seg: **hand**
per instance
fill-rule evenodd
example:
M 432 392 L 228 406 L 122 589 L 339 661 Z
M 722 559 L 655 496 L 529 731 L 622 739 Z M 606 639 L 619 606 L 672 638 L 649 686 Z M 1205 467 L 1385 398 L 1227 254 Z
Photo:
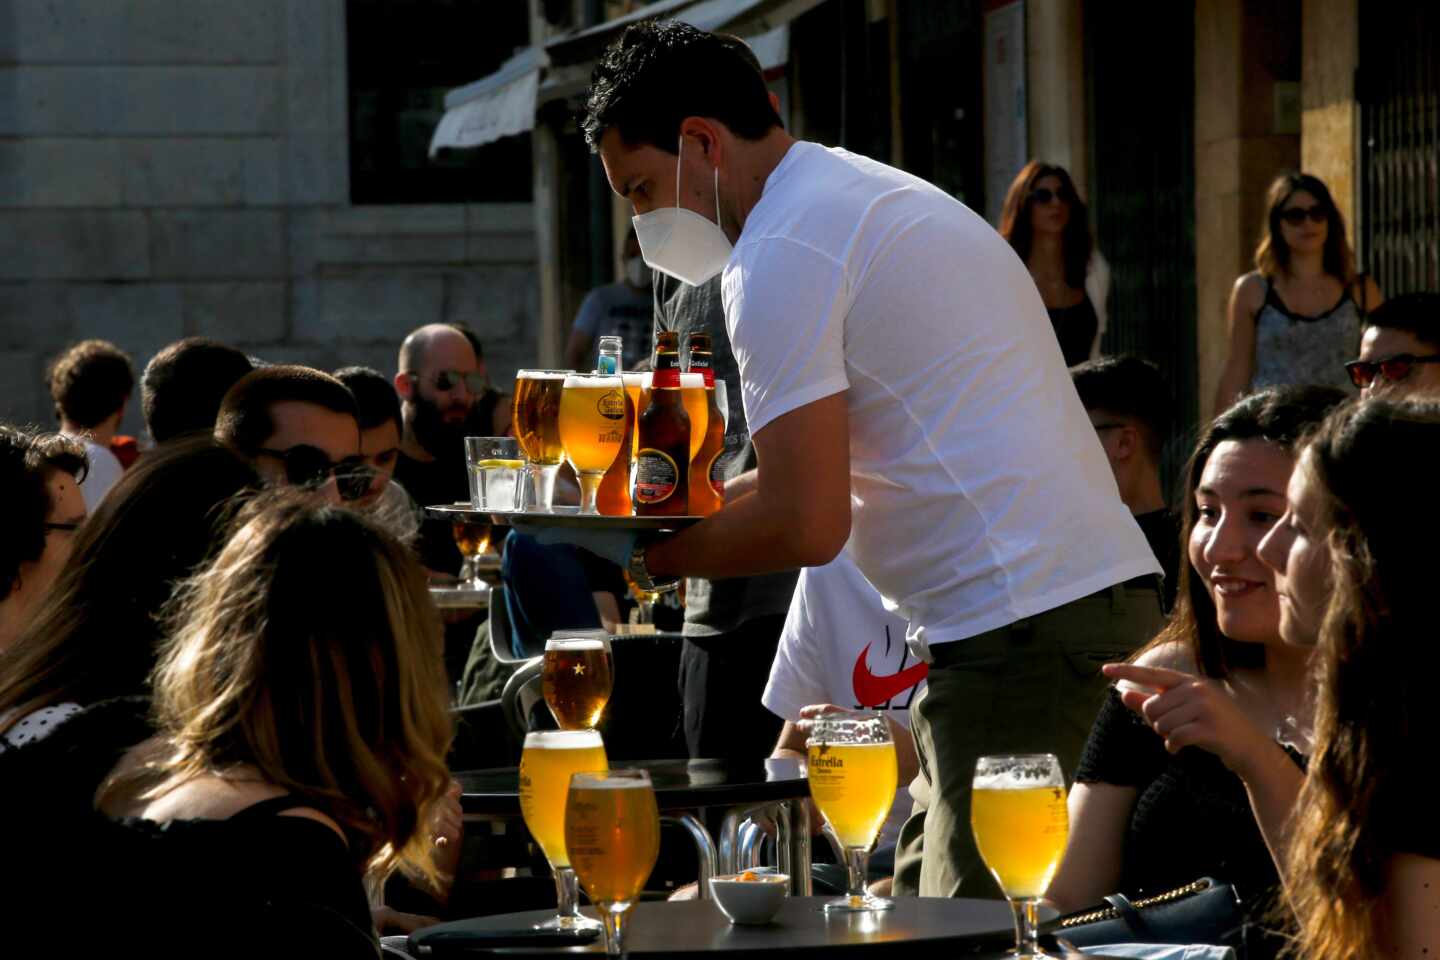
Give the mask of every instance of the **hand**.
M 631 554 L 639 532 L 623 530 L 595 530 L 565 527 L 541 527 L 524 524 L 516 524 L 514 529 L 519 533 L 533 537 L 538 544 L 553 545 L 567 543 L 580 547 L 614 563 L 623 569 L 629 568 Z
M 1149 689 L 1122 689 L 1121 698 L 1124 705 L 1143 718 L 1164 741 L 1167 751 L 1173 754 L 1188 746 L 1195 746 L 1217 755 L 1227 767 L 1244 779 L 1261 752 L 1272 743 L 1243 712 L 1228 689 L 1218 681 L 1172 669 L 1124 664 L 1107 664 L 1102 669 L 1107 677 Z
M 444 796 L 436 805 L 431 815 L 429 830 L 434 844 L 433 861 L 445 888 L 438 892 L 442 901 L 446 899 L 458 868 L 464 831 L 460 784 L 452 780 L 449 788 Z
M 437 918 L 397 911 L 387 906 L 371 907 L 372 921 L 377 931 L 382 935 L 410 934 L 420 929 L 442 922 Z

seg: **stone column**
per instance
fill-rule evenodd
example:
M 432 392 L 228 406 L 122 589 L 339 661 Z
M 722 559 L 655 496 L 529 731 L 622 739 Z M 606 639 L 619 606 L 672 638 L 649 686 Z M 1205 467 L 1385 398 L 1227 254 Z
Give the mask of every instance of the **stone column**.
M 1356 239 L 1355 216 L 1359 203 L 1359 121 L 1355 97 L 1355 73 L 1358 66 L 1358 0 L 1304 0 L 1303 41 L 1301 168 L 1325 181 L 1346 222 L 1352 243 Z
M 1026 0 L 1026 18 L 1028 133 L 1031 156 L 1066 167 L 1083 193 L 1088 182 L 1083 20 L 1081 0 Z

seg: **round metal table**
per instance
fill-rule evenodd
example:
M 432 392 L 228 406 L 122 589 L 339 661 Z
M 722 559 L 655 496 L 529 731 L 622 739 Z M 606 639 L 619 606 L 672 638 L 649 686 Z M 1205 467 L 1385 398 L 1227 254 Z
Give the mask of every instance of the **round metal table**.
M 699 891 L 702 898 L 709 899 L 708 877 L 741 869 L 741 822 L 759 812 L 776 819 L 779 870 L 791 876 L 792 892 L 802 896 L 811 893 L 811 842 L 808 804 L 809 784 L 798 759 L 768 759 L 744 761 L 702 759 L 682 760 L 618 761 L 616 767 L 645 769 L 650 774 L 662 820 L 672 821 L 686 830 L 696 844 L 700 864 Z M 467 820 L 521 819 L 517 767 L 455 772 L 462 789 L 462 813 Z M 715 807 L 725 809 L 718 846 L 694 810 Z

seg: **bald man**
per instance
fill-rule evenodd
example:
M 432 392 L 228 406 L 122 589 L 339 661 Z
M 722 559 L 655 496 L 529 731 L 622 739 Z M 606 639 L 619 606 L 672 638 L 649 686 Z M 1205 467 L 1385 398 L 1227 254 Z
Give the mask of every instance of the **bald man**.
M 463 440 L 473 405 L 484 388 L 484 374 L 471 341 L 457 328 L 443 324 L 430 324 L 408 334 L 400 349 L 394 384 L 402 403 L 403 432 L 394 477 L 420 506 L 468 500 L 469 492 L 464 470 Z M 462 561 L 447 525 L 431 521 L 422 528 L 419 547 L 423 563 L 434 571 L 457 574 Z

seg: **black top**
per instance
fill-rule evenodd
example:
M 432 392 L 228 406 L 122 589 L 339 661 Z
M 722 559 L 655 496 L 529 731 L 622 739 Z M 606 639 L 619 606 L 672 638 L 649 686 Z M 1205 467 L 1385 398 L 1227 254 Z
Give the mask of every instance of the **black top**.
M 1081 301 L 1073 306 L 1060 308 L 1046 308 L 1053 326 L 1067 366 L 1073 366 L 1088 360 L 1099 326 L 1098 316 L 1087 294 L 1082 296 Z
M 1162 568 L 1164 575 L 1164 581 L 1161 588 L 1163 609 L 1167 613 L 1173 608 L 1177 591 L 1180 556 L 1180 519 L 1167 509 L 1135 515 L 1135 519 Z
M 1233 884 L 1249 918 L 1267 924 L 1280 883 L 1276 869 L 1256 821 L 1243 782 L 1212 753 L 1189 747 L 1172 756 L 1164 748 L 1162 739 L 1124 704 L 1112 689 L 1094 724 L 1077 767 L 1075 780 L 1133 787 L 1139 792 L 1125 831 L 1120 891 L 1132 898 L 1166 892 L 1204 876 Z M 1285 752 L 1303 769 L 1304 759 L 1288 746 Z
M 327 826 L 307 818 L 276 816 L 280 810 L 307 804 L 293 796 L 260 803 L 226 820 L 181 820 L 162 825 L 138 819 L 111 820 L 93 809 L 95 792 L 115 762 L 129 747 L 151 736 L 143 698 L 104 702 L 81 711 L 44 739 L 7 754 L 0 819 L 10 862 L 23 865 L 24 880 L 8 886 L 6 915 L 27 919 L 5 930 L 5 952 L 29 956 L 19 945 L 34 945 L 34 956 L 88 955 L 113 946 L 115 936 L 133 937 L 138 952 L 148 957 L 245 956 L 378 957 L 379 951 L 359 870 L 339 837 Z
M 463 461 L 442 459 L 426 462 L 414 459 L 401 452 L 397 457 L 394 478 L 420 507 L 469 500 L 470 494 Z M 458 574 L 463 560 L 453 538 L 451 520 L 433 518 L 427 514 L 422 522 L 416 547 L 422 562 L 427 568 L 441 573 Z

